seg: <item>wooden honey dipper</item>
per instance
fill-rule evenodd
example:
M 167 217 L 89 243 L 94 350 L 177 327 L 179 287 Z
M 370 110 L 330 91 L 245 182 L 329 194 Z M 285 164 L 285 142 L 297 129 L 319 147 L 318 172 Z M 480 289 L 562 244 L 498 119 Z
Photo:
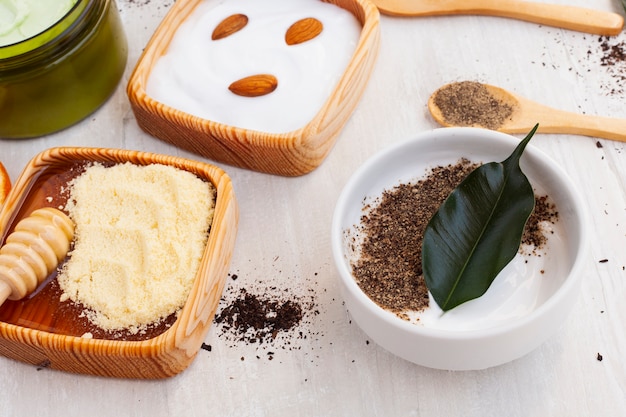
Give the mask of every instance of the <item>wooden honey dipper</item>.
M 17 300 L 32 292 L 58 265 L 67 256 L 74 233 L 74 225 L 67 215 L 55 208 L 48 207 L 34 210 L 29 216 L 19 221 L 14 230 L 7 238 L 4 246 L 0 247 L 0 306 L 6 299 Z

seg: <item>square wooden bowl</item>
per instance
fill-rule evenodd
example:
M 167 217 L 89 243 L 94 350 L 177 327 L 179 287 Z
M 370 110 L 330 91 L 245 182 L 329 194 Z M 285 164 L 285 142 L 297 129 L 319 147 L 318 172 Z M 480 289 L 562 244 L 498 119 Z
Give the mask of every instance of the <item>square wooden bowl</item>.
M 59 189 L 58 179 L 72 167 L 84 162 L 100 162 L 105 164 L 130 162 L 138 165 L 163 164 L 185 170 L 212 184 L 216 190 L 216 202 L 213 221 L 197 275 L 186 303 L 178 315 L 170 317 L 171 325 L 155 332 L 145 340 L 94 338 L 81 337 L 86 330 L 80 326 L 80 315 L 64 313 L 58 296 L 47 299 L 42 295 L 54 276 L 40 285 L 33 297 L 24 301 L 7 301 L 0 309 L 0 354 L 27 363 L 71 372 L 123 378 L 162 378 L 172 376 L 186 369 L 198 352 L 211 324 L 223 290 L 236 237 L 239 212 L 231 181 L 221 169 L 209 164 L 176 157 L 125 150 L 89 148 L 54 148 L 43 152 L 33 158 L 17 180 L 0 211 L 0 235 L 3 243 L 14 224 L 35 209 L 44 206 L 56 206 L 57 202 L 49 196 Z
M 368 0 L 324 0 L 351 12 L 362 25 L 360 37 L 354 53 L 343 75 L 321 109 L 305 126 L 287 133 L 275 134 L 226 125 L 191 115 L 156 101 L 146 94 L 146 85 L 150 74 L 156 62 L 166 51 L 176 31 L 202 0 L 180 0 L 175 3 L 149 41 L 131 76 L 126 89 L 133 112 L 140 127 L 149 134 L 179 147 L 219 162 L 256 171 L 285 176 L 296 176 L 306 174 L 319 166 L 330 152 L 341 130 L 355 109 L 368 81 L 378 54 L 380 37 L 378 9 Z

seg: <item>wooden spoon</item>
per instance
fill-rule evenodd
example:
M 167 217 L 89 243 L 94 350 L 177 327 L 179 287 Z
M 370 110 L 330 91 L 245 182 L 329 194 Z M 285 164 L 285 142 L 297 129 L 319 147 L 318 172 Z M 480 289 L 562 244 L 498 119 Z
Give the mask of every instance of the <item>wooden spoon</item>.
M 505 17 L 583 32 L 602 35 L 616 35 L 620 33 L 624 25 L 624 19 L 620 14 L 572 6 L 515 0 L 371 0 L 381 12 L 388 15 L 407 16 L 426 16 L 459 14 L 472 15 L 483 15 Z
M 538 132 L 544 133 L 581 135 L 626 142 L 626 119 L 619 119 L 581 114 L 555 109 L 524 98 L 498 87 L 486 84 L 482 84 L 493 98 L 512 108 L 512 114 L 498 126 L 495 130 L 506 133 L 527 133 L 538 123 Z M 451 84 L 443 86 L 430 96 L 428 103 L 428 108 L 435 121 L 444 126 L 454 126 L 446 118 L 443 110 L 435 104 L 435 96 L 443 89 L 448 88 Z M 477 127 L 486 127 L 484 126 L 473 125 Z M 466 98 L 471 101 L 470 97 Z
M 74 224 L 67 215 L 59 210 L 49 207 L 34 210 L 29 216 L 19 221 L 14 230 L 6 239 L 5 243 L 0 249 L 0 306 L 6 299 L 18 300 L 33 292 L 36 288 L 57 266 L 68 253 L 74 234 Z

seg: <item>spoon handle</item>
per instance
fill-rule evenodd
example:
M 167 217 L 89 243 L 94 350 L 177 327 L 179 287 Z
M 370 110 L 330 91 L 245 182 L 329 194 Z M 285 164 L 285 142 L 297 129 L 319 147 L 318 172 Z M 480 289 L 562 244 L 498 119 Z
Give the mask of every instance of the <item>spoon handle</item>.
M 624 25 L 624 18 L 619 14 L 579 7 L 563 5 L 522 1 L 504 1 L 500 2 L 491 0 L 487 0 L 486 3 L 494 3 L 503 9 L 502 12 L 508 14 L 502 16 L 510 17 L 555 27 L 561 27 L 567 29 L 583 32 L 604 35 L 616 35 L 620 33 Z
M 614 119 L 606 117 L 583 115 L 576 118 L 572 118 L 570 124 L 558 128 L 554 127 L 555 132 L 558 131 L 565 133 L 575 134 L 626 142 L 626 120 L 622 119 Z M 546 126 L 547 130 L 550 127 Z
M 559 110 L 533 103 L 531 111 L 531 105 L 521 107 L 527 107 L 528 111 L 524 112 L 522 120 L 515 124 L 519 127 L 510 127 L 504 126 L 499 130 L 505 133 L 527 133 L 535 124 L 540 123 L 537 132 L 542 133 L 567 134 L 580 135 L 626 142 L 626 119 L 611 118 L 607 117 L 575 113 L 567 111 Z
M 505 17 L 583 32 L 602 35 L 615 35 L 620 33 L 624 25 L 624 19 L 620 14 L 572 6 L 515 0 L 372 0 L 382 13 L 393 15 L 412 16 L 446 15 L 451 14 L 469 14 Z

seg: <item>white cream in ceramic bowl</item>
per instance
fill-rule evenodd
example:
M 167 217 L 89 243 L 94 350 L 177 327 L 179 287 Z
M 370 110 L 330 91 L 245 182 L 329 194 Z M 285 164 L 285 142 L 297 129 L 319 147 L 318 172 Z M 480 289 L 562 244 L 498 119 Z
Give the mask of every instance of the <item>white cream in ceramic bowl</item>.
M 332 222 L 332 248 L 347 308 L 358 325 L 379 345 L 402 358 L 423 366 L 451 370 L 475 370 L 499 365 L 516 359 L 530 352 L 555 333 L 575 304 L 580 287 L 581 269 L 586 253 L 587 221 L 582 201 L 574 185 L 560 167 L 530 142 L 521 158 L 520 165 L 538 195 L 548 195 L 560 214 L 542 256 L 524 258 L 519 254 L 497 277 L 485 295 L 442 314 L 434 301 L 418 320 L 408 321 L 379 306 L 364 293 L 353 277 L 351 263 L 359 253 L 351 249 L 365 204 L 374 202 L 385 190 L 424 177 L 430 168 L 457 163 L 462 156 L 476 163 L 501 162 L 512 153 L 520 139 L 498 132 L 475 128 L 442 128 L 422 133 L 414 138 L 394 145 L 371 158 L 351 178 L 339 197 Z

